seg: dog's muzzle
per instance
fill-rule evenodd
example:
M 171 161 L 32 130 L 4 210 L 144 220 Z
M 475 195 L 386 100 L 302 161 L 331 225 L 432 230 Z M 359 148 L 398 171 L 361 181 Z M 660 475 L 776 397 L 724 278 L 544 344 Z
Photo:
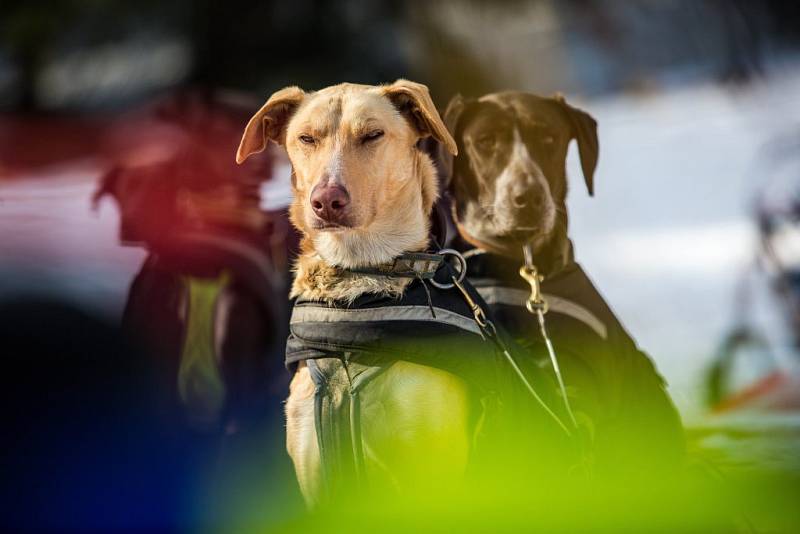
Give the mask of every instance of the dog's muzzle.
M 333 184 L 326 184 L 322 185 L 317 185 L 312 191 L 310 198 L 310 203 L 313 211 L 317 218 L 326 223 L 338 226 L 346 226 L 349 215 L 350 198 L 349 194 L 345 188 L 339 185 Z

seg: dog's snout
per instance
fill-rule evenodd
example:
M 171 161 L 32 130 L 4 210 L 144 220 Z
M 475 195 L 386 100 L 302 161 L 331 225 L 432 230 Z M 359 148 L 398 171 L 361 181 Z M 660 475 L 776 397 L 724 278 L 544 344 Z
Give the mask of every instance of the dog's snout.
M 340 185 L 330 184 L 319 184 L 312 191 L 310 199 L 312 208 L 316 216 L 325 221 L 335 223 L 341 222 L 345 217 L 346 213 L 346 209 L 350 202 L 350 198 L 346 189 Z
M 529 208 L 540 209 L 544 205 L 545 199 L 545 191 L 540 186 L 534 186 L 532 187 L 523 187 L 517 188 L 511 191 L 510 199 L 514 208 L 519 209 Z

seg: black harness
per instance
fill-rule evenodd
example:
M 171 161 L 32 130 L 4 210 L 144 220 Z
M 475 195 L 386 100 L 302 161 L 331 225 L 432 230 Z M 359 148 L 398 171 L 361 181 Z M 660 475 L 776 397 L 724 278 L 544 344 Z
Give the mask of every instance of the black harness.
M 388 265 L 369 268 L 347 269 L 349 273 L 368 276 L 404 277 L 414 279 L 400 297 L 370 294 L 362 295 L 351 303 L 339 302 L 330 303 L 301 299 L 295 301 L 290 322 L 290 334 L 287 342 L 286 365 L 292 369 L 298 362 L 326 358 L 342 358 L 344 354 L 380 356 L 388 361 L 402 360 L 424 363 L 459 375 L 481 389 L 485 384 L 485 366 L 497 366 L 499 353 L 506 352 L 505 358 L 512 359 L 516 349 L 510 336 L 494 321 L 488 305 L 477 290 L 464 278 L 466 262 L 461 266 L 461 272 L 454 270 L 442 254 L 410 253 L 400 256 Z M 533 389 L 550 390 L 552 386 L 550 379 L 539 372 L 525 377 Z
M 286 353 L 286 363 L 289 368 L 304 360 L 316 385 L 315 416 L 323 467 L 329 491 L 335 480 L 358 479 L 363 466 L 359 423 L 360 404 L 359 394 L 365 384 L 398 361 L 408 361 L 444 370 L 463 379 L 474 392 L 484 409 L 483 417 L 493 418 L 486 406 L 520 412 L 536 412 L 534 425 L 542 433 L 560 433 L 555 424 L 570 436 L 552 378 L 540 369 L 518 360 L 513 341 L 494 321 L 487 304 L 464 278 L 465 261 L 459 274 L 440 254 L 408 254 L 400 257 L 390 266 L 353 270 L 343 275 L 374 276 L 400 276 L 414 279 L 400 297 L 366 294 L 351 303 L 337 302 L 329 303 L 299 299 L 294 304 Z M 337 476 L 341 470 L 349 471 L 350 477 Z
M 649 472 L 657 465 L 672 466 L 684 449 L 680 419 L 665 390 L 665 384 L 647 354 L 641 351 L 580 266 L 572 257 L 565 268 L 541 282 L 540 289 L 547 308 L 547 331 L 550 339 L 543 339 L 545 333 L 539 327 L 537 314 L 530 311 L 528 305 L 532 287 L 522 277 L 519 261 L 474 250 L 464 254 L 468 264 L 467 275 L 483 298 L 496 321 L 500 322 L 523 350 L 543 367 L 547 367 L 547 343 L 554 345 L 563 371 L 563 380 L 581 418 L 588 418 L 593 429 L 592 450 L 598 472 L 616 473 L 627 468 Z
M 458 351 L 449 342 L 462 343 L 482 357 L 489 357 L 494 353 L 491 347 L 482 342 L 481 328 L 476 324 L 471 310 L 457 292 L 426 286 L 422 280 L 414 280 L 400 298 L 369 294 L 363 295 L 350 304 L 338 302 L 330 304 L 299 299 L 295 303 L 290 322 L 290 335 L 287 343 L 286 364 L 291 366 L 302 360 L 336 357 L 344 352 L 380 354 L 388 357 L 415 361 L 425 359 L 446 367 L 445 361 L 453 360 L 451 354 Z M 446 346 L 436 340 L 449 340 Z M 475 350 L 476 344 L 481 350 Z
M 557 274 L 547 278 L 541 284 L 542 295 L 548 305 L 548 322 L 567 322 L 573 327 L 601 340 L 608 340 L 610 335 L 623 329 L 578 263 L 571 259 L 566 267 Z M 526 302 L 530 295 L 530 285 L 519 275 L 519 262 L 473 249 L 465 254 L 468 266 L 467 275 L 492 312 L 510 331 L 523 330 L 522 325 L 532 324 L 533 317 L 526 308 Z

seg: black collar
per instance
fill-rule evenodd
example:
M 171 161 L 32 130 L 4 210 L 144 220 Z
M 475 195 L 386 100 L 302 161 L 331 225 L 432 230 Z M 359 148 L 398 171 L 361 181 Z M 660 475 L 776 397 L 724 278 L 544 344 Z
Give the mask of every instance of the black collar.
M 467 277 L 471 279 L 493 279 L 505 282 L 513 286 L 528 287 L 528 283 L 520 277 L 519 270 L 522 265 L 521 260 L 486 252 L 479 249 L 473 249 L 464 253 L 468 266 Z M 570 245 L 568 263 L 556 273 L 546 273 L 543 285 L 549 285 L 554 284 L 563 279 L 567 278 L 580 268 L 574 259 Z

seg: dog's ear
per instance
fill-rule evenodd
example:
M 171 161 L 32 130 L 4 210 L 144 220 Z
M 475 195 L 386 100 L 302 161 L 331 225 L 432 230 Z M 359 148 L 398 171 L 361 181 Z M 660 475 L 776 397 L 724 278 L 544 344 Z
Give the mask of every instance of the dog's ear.
M 455 138 L 460 119 L 469 101 L 459 94 L 455 94 L 450 100 L 442 116 L 444 124 L 453 137 Z M 452 179 L 455 155 L 449 153 L 443 145 L 440 145 L 437 156 L 437 160 L 442 174 L 443 179 L 442 188 L 445 189 L 449 188 Z
M 236 156 L 237 165 L 243 163 L 250 155 L 263 151 L 270 140 L 282 145 L 285 141 L 285 132 L 288 121 L 301 103 L 305 96 L 304 90 L 291 85 L 274 93 L 268 100 L 249 121 L 243 134 Z
M 461 94 L 456 94 L 450 100 L 443 114 L 443 120 L 445 125 L 452 134 L 455 135 L 460 118 L 469 100 L 464 98 Z
M 107 195 L 111 195 L 117 200 L 116 194 L 123 171 L 121 167 L 115 166 L 110 169 L 106 174 L 102 175 L 98 186 L 92 196 L 91 201 L 92 210 L 96 211 L 99 207 L 100 201 Z
M 457 155 L 457 145 L 442 120 L 430 96 L 428 88 L 424 85 L 406 80 L 400 79 L 392 84 L 383 87 L 383 93 L 392 103 L 411 123 L 419 133 L 421 137 L 432 136 L 443 145 L 451 155 Z
M 568 104 L 562 94 L 556 94 L 554 98 L 562 107 L 570 123 L 572 130 L 572 137 L 577 140 L 582 170 L 590 197 L 594 195 L 594 173 L 597 165 L 599 154 L 599 144 L 597 130 L 597 121 L 587 113 Z

